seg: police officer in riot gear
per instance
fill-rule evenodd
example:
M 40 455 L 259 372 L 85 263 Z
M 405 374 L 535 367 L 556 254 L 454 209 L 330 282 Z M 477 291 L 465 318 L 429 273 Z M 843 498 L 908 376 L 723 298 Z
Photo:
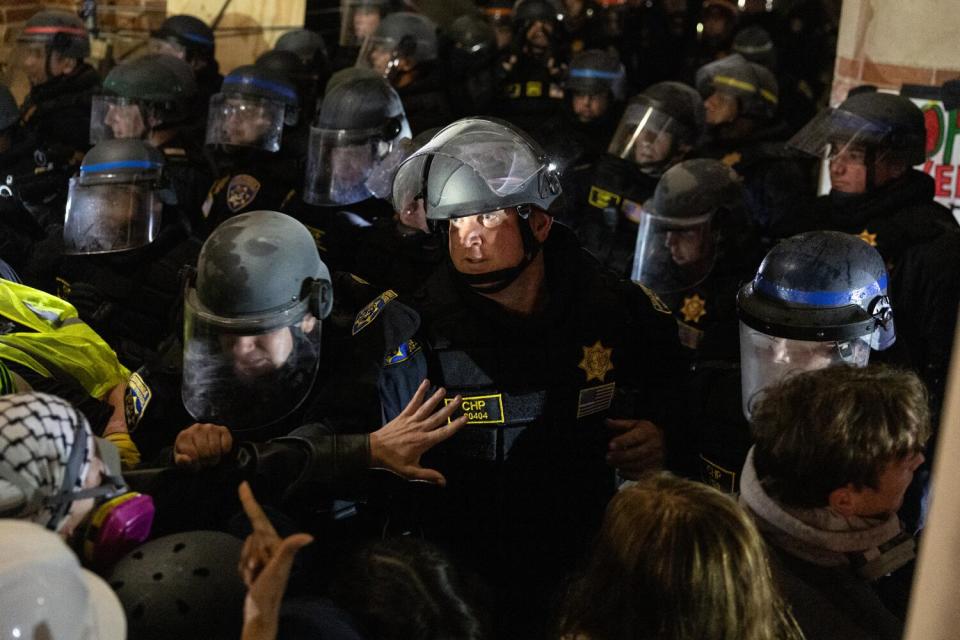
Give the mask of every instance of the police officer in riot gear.
M 704 99 L 708 138 L 700 151 L 703 156 L 719 159 L 732 168 L 743 179 L 748 213 L 765 237 L 770 237 L 777 224 L 791 215 L 795 209 L 813 190 L 812 164 L 783 145 L 788 133 L 785 123 L 777 118 L 779 96 L 776 78 L 766 67 L 747 61 L 737 53 L 703 66 L 697 71 L 696 85 Z
M 367 38 L 358 58 L 358 65 L 369 66 L 389 81 L 401 98 L 413 132 L 418 133 L 427 129 L 448 124 L 454 118 L 446 93 L 447 87 L 442 65 L 438 63 L 439 49 L 436 23 L 425 16 L 409 12 L 395 12 L 383 18 L 374 33 Z
M 460 408 L 468 418 L 468 427 L 432 458 L 448 477 L 447 489 L 436 503 L 424 505 L 424 530 L 493 581 L 504 637 L 534 637 L 542 607 L 530 606 L 531 598 L 549 597 L 543 588 L 566 570 L 565 562 L 577 557 L 594 530 L 602 506 L 614 488 L 614 467 L 627 478 L 660 464 L 664 450 L 659 426 L 665 418 L 655 399 L 673 385 L 680 368 L 675 328 L 663 303 L 635 286 L 609 279 L 579 247 L 565 226 L 553 225 L 549 211 L 562 190 L 555 169 L 530 137 L 502 121 L 469 117 L 447 127 L 401 165 L 393 186 L 395 208 L 424 207 L 426 220 L 446 235 L 450 257 L 411 299 L 420 321 L 405 328 L 388 318 L 381 323 L 397 344 L 388 350 L 379 379 L 385 417 L 396 415 L 423 374 L 464 395 Z M 392 300 L 392 291 L 377 300 Z
M 696 159 L 682 162 L 669 169 L 659 181 L 653 196 L 641 209 L 631 279 L 654 290 L 670 307 L 677 321 L 681 343 L 690 350 L 694 360 L 737 362 L 738 345 L 735 297 L 741 283 L 753 273 L 760 261 L 755 243 L 744 242 L 750 236 L 745 216 L 741 186 L 730 169 L 716 160 Z
M 220 90 L 223 77 L 219 72 L 219 66 L 215 56 L 215 37 L 212 29 L 200 19 L 191 15 L 180 14 L 167 17 L 158 30 L 151 32 L 150 51 L 154 53 L 161 53 L 180 58 L 189 64 L 194 71 L 199 93 L 198 104 L 200 115 L 209 103 L 210 98 Z
M 107 138 L 137 138 L 145 140 L 165 154 L 165 177 L 176 195 L 176 207 L 180 216 L 194 228 L 200 229 L 203 225 L 200 206 L 215 175 L 212 161 L 198 142 L 196 134 L 197 123 L 192 120 L 198 93 L 192 70 L 186 62 L 167 54 L 148 54 L 114 67 L 104 80 L 103 94 L 94 97 L 90 126 L 90 139 L 95 144 Z M 172 208 L 167 215 L 175 213 Z
M 179 270 L 195 260 L 200 245 L 188 236 L 188 229 L 175 205 L 177 196 L 164 177 L 165 156 L 152 146 L 138 139 L 104 139 L 85 156 L 79 175 L 71 180 L 63 228 L 63 255 L 57 273 L 58 293 L 77 308 L 78 312 L 117 352 L 122 361 L 129 366 L 137 367 L 159 350 L 162 342 L 174 333 L 180 287 Z
M 847 234 L 821 231 L 802 234 L 780 242 L 767 254 L 753 279 L 742 286 L 736 297 L 740 328 L 740 369 L 702 367 L 695 379 L 694 414 L 687 418 L 700 429 L 696 461 L 701 478 L 723 490 L 736 492 L 743 463 L 750 443 L 748 422 L 752 404 L 764 388 L 794 373 L 839 365 L 866 366 L 873 350 L 887 350 L 895 340 L 893 316 L 887 293 L 888 279 L 883 260 L 874 248 Z
M 89 148 L 86 129 L 89 122 L 91 98 L 100 84 L 100 77 L 94 69 L 83 60 L 90 54 L 89 36 L 80 18 L 70 12 L 50 10 L 39 12 L 30 18 L 18 36 L 13 65 L 14 70 L 26 75 L 31 89 L 21 106 L 21 120 L 26 130 L 35 135 L 40 150 L 52 161 L 79 161 L 79 156 Z
M 323 258 L 337 270 L 351 270 L 356 256 L 356 246 L 362 229 L 378 218 L 393 218 L 394 211 L 388 201 L 393 173 L 406 155 L 411 135 L 403 106 L 396 91 L 383 78 L 366 76 L 341 80 L 329 91 L 311 128 L 303 200 L 292 213 L 311 230 Z
M 493 27 L 486 19 L 477 15 L 468 14 L 455 19 L 446 30 L 446 36 L 449 41 L 449 48 L 446 55 L 441 57 L 446 61 L 444 72 L 450 80 L 449 98 L 454 112 L 460 117 L 476 113 L 490 113 L 493 108 L 493 100 L 497 97 L 496 60 L 498 55 L 496 33 Z
M 525 130 L 533 130 L 543 119 L 553 116 L 562 107 L 563 91 L 562 82 L 566 73 L 567 57 L 561 24 L 558 18 L 560 14 L 558 6 L 550 0 L 518 0 L 512 13 L 513 37 L 511 48 L 502 55 L 500 66 L 500 78 L 501 98 L 498 102 L 496 114 Z
M 583 245 L 605 265 L 625 276 L 629 275 L 640 212 L 643 204 L 653 193 L 658 179 L 666 169 L 688 156 L 700 142 L 704 129 L 704 110 L 701 98 L 693 88 L 678 82 L 662 82 L 651 86 L 629 102 L 607 148 L 607 155 L 600 159 L 587 180 L 579 182 L 574 198 L 577 207 L 575 225 Z
M 902 365 L 911 366 L 932 391 L 933 407 L 937 410 L 948 367 L 945 354 L 954 337 L 948 327 L 957 304 L 956 293 L 935 283 L 942 283 L 941 265 L 949 264 L 959 229 L 949 210 L 934 201 L 934 179 L 913 167 L 925 161 L 926 130 L 922 111 L 907 98 L 892 94 L 865 92 L 850 96 L 836 108 L 825 110 L 793 137 L 789 145 L 828 160 L 831 191 L 815 200 L 806 216 L 793 220 L 792 230 L 829 229 L 853 234 L 879 251 L 890 271 L 892 301 L 901 321 Z
M 391 12 L 391 0 L 341 0 L 341 20 L 340 35 L 337 52 L 334 58 L 333 67 L 335 71 L 354 65 L 364 43 L 376 30 L 383 18 Z
M 202 208 L 208 232 L 229 217 L 256 208 L 284 209 L 294 200 L 297 192 L 296 169 L 301 160 L 282 153 L 284 126 L 295 126 L 299 117 L 299 100 L 295 84 L 284 74 L 253 64 L 236 68 L 224 78 L 221 92 L 211 98 L 206 133 L 206 144 L 216 146 L 216 158 L 220 174 L 210 188 Z

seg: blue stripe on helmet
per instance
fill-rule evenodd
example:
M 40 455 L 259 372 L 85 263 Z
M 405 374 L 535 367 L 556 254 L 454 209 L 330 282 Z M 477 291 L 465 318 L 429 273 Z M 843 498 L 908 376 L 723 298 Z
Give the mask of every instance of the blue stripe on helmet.
M 214 44 L 213 40 L 207 38 L 199 34 L 185 33 L 177 33 L 178 36 L 191 41 L 201 44 L 209 46 L 213 46 Z
M 570 78 L 593 78 L 607 80 L 617 80 L 622 77 L 622 73 L 618 72 L 604 71 L 592 69 L 574 69 L 570 71 Z
M 297 95 L 295 91 L 280 84 L 265 80 L 248 76 L 228 76 L 223 81 L 224 86 L 229 84 L 238 85 L 250 85 L 271 91 L 283 96 L 293 101 L 297 101 Z
M 757 274 L 754 280 L 755 290 L 765 295 L 787 302 L 812 306 L 825 307 L 837 307 L 852 304 L 862 307 L 867 302 L 878 296 L 885 295 L 887 284 L 887 277 L 884 273 L 878 281 L 867 286 L 847 291 L 811 291 L 782 287 L 771 281 L 764 278 L 762 274 Z
M 102 172 L 117 169 L 159 169 L 163 166 L 157 162 L 145 160 L 132 160 L 128 161 L 121 161 L 109 162 L 91 165 L 81 166 L 81 173 L 98 172 Z

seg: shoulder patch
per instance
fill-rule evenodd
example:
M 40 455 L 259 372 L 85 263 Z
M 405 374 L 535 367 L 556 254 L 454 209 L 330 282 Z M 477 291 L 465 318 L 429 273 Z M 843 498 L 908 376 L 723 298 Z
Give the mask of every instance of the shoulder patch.
M 672 312 L 667 304 L 650 288 L 638 283 L 635 283 L 644 293 L 647 296 L 655 310 L 663 314 L 672 315 Z
M 226 201 L 228 207 L 232 212 L 236 212 L 250 204 L 255 198 L 260 189 L 261 185 L 257 179 L 247 174 L 238 174 L 231 179 L 227 188 Z
M 150 388 L 139 374 L 135 372 L 129 379 L 124 401 L 125 415 L 128 428 L 131 432 L 135 429 L 143 415 L 152 397 L 152 392 Z
M 355 335 L 375 320 L 385 306 L 398 297 L 397 293 L 391 289 L 388 289 L 364 307 L 357 315 L 352 328 L 352 335 Z
M 420 346 L 415 340 L 411 339 L 399 347 L 396 351 L 386 356 L 384 360 L 384 365 L 386 366 L 398 364 L 407 360 L 421 350 Z

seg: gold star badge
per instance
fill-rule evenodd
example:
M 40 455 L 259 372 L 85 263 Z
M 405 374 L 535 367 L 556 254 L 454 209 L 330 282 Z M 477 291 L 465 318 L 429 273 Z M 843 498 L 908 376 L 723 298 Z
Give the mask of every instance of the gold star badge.
M 728 167 L 733 167 L 741 162 L 742 158 L 742 153 L 735 151 L 725 155 L 721 160 L 722 163 Z
M 873 247 L 877 247 L 876 237 L 877 239 L 877 234 L 871 234 L 866 228 L 857 236 L 862 240 L 868 244 Z
M 698 322 L 706 313 L 705 304 L 705 300 L 701 298 L 697 293 L 691 296 L 685 297 L 681 312 L 686 322 Z
M 612 361 L 612 348 L 605 348 L 599 340 L 591 347 L 582 347 L 584 356 L 578 366 L 586 372 L 588 382 L 595 379 L 603 383 L 607 373 L 614 368 Z

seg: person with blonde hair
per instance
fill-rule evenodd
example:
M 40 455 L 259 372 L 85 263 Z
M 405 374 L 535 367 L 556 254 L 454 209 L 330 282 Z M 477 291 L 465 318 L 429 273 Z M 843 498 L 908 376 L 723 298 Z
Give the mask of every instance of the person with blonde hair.
M 774 585 L 763 540 L 747 513 L 731 498 L 711 487 L 664 473 L 651 476 L 623 490 L 610 501 L 598 539 L 584 572 L 571 583 L 563 599 L 558 634 L 564 640 L 604 640 L 645 638 L 661 640 L 712 639 L 719 640 L 802 639 L 802 634 L 784 605 Z

